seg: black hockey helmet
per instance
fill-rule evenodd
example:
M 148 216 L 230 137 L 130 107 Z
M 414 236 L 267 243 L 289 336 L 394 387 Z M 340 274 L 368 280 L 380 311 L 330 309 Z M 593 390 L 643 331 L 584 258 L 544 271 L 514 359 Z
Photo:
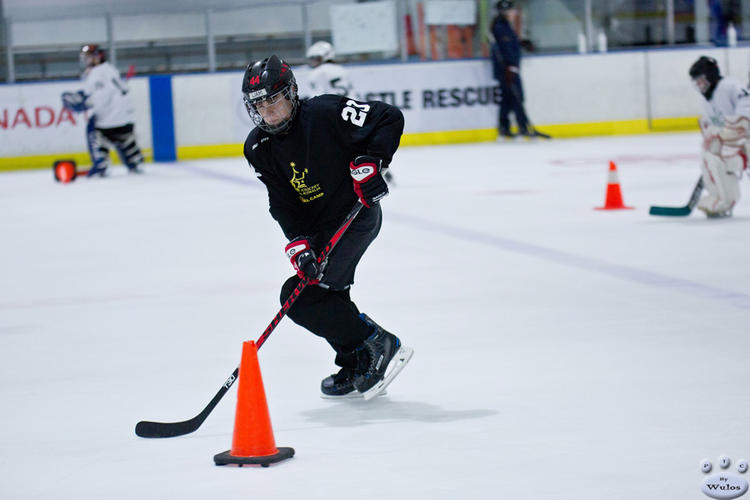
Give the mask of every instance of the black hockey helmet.
M 496 4 L 496 8 L 501 11 L 508 10 L 513 8 L 513 1 L 511 0 L 499 0 Z
M 699 91 L 708 99 L 710 99 L 721 77 L 719 68 L 716 59 L 706 56 L 702 56 L 690 67 L 689 74 Z
M 265 59 L 250 63 L 244 73 L 242 88 L 243 99 L 247 110 L 254 123 L 264 131 L 274 134 L 285 132 L 290 126 L 298 108 L 299 101 L 297 93 L 297 84 L 290 66 L 275 54 Z M 274 104 L 283 98 L 289 99 L 291 106 L 291 112 L 288 118 L 276 125 L 267 124 L 258 110 L 258 106 Z
M 81 47 L 79 58 L 81 66 L 84 68 L 90 67 L 106 61 L 106 53 L 98 44 L 86 44 Z M 98 62 L 95 61 L 94 57 L 98 57 Z

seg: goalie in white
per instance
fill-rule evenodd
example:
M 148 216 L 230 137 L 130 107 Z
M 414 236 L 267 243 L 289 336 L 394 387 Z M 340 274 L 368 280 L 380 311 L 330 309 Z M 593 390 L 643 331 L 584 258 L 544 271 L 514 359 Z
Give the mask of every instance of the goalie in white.
M 703 137 L 702 158 L 701 164 L 703 183 L 707 193 L 699 200 L 698 207 L 710 218 L 729 217 L 740 198 L 739 180 L 747 164 L 747 154 L 746 145 L 750 129 L 750 94 L 739 81 L 729 77 L 722 77 L 715 59 L 703 55 L 691 67 L 689 73 L 694 84 L 704 97 L 704 110 L 699 122 Z
M 114 146 L 130 173 L 142 173 L 140 166 L 144 160 L 136 139 L 134 128 L 135 108 L 129 94 L 127 83 L 121 79 L 117 69 L 107 61 L 104 50 L 94 44 L 88 44 L 81 47 L 80 62 L 83 70 L 82 77 L 82 89 L 75 92 L 64 92 L 62 96 L 63 106 L 74 112 L 90 111 L 86 137 L 92 162 L 92 166 L 88 172 L 88 176 L 106 176 L 109 163 L 109 153 L 110 145 Z
M 334 94 L 344 96 L 357 97 L 353 95 L 353 87 L 346 70 L 343 66 L 335 62 L 335 51 L 332 45 L 325 41 L 318 41 L 309 47 L 306 54 L 308 64 L 312 69 L 309 76 L 309 84 L 311 89 L 311 93 L 308 97 L 312 97 L 324 94 Z

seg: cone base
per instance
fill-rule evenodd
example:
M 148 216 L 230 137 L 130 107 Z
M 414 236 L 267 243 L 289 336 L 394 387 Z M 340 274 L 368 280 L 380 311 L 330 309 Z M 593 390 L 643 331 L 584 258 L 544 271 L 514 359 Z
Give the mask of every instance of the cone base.
M 267 467 L 271 464 L 293 457 L 295 452 L 293 448 L 287 447 L 278 447 L 276 454 L 261 456 L 252 456 L 248 457 L 231 455 L 231 449 L 214 456 L 214 461 L 216 465 L 238 465 L 241 467 L 244 465 L 260 465 L 263 467 Z

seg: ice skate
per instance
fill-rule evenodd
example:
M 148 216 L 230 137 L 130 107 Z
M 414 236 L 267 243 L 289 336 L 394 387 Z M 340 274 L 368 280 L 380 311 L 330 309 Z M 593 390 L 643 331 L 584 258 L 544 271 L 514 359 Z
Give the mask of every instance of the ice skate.
M 364 343 L 362 349 L 367 352 L 369 358 L 367 368 L 363 371 L 358 370 L 353 382 L 357 391 L 362 394 L 366 401 L 380 395 L 406 365 L 413 355 L 413 350 L 402 345 L 398 338 L 375 323 L 367 315 L 361 314 L 362 319 L 376 330 Z
M 703 211 L 708 219 L 714 219 L 727 218 L 732 216 L 732 209 L 729 209 L 721 211 L 717 211 L 711 210 L 703 206 L 698 206 L 699 210 Z
M 322 380 L 321 385 L 321 397 L 328 399 L 338 399 L 355 396 L 359 395 L 354 386 L 354 372 L 352 368 L 344 367 L 337 373 L 329 376 Z
M 326 377 L 321 383 L 321 398 L 330 400 L 353 399 L 363 399 L 363 395 L 355 389 L 353 381 L 354 379 L 354 373 L 352 369 L 348 368 L 343 368 L 337 373 Z M 388 393 L 384 390 L 378 395 L 382 396 Z
M 87 172 L 87 177 L 91 178 L 95 177 L 99 177 L 104 178 L 109 176 L 109 173 L 106 167 L 104 168 L 97 168 L 93 167 Z
M 505 142 L 510 140 L 514 140 L 516 138 L 516 134 L 511 131 L 510 129 L 502 128 L 499 131 L 498 136 L 496 140 L 498 142 Z

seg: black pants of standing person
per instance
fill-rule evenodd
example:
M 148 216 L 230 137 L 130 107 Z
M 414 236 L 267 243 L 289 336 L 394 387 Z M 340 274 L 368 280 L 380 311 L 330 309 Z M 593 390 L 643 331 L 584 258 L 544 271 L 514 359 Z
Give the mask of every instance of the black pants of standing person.
M 502 97 L 499 109 L 499 131 L 501 135 L 506 136 L 512 135 L 510 131 L 510 113 L 514 114 L 516 123 L 520 134 L 527 135 L 530 133 L 527 116 L 524 107 L 523 100 L 524 102 L 523 90 L 520 77 L 516 74 L 510 81 L 503 80 L 500 82 Z

